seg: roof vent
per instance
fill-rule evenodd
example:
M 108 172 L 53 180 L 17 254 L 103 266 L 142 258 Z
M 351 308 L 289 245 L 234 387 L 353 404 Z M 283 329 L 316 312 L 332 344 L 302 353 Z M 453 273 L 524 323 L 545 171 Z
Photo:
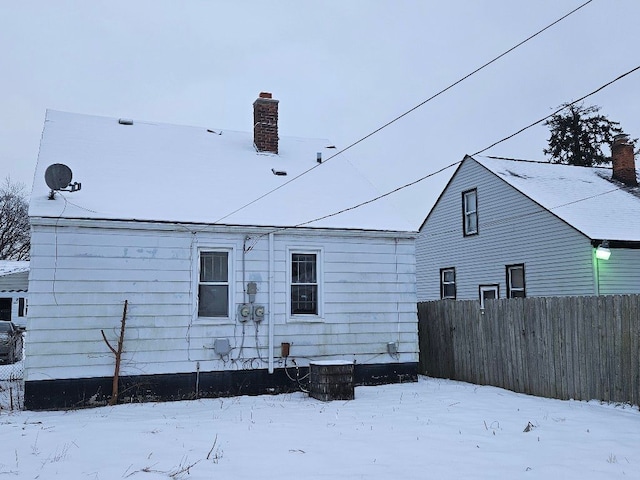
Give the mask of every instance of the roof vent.
M 118 121 L 119 124 L 124 125 L 133 125 L 134 123 L 133 119 L 121 118 Z
M 271 170 L 274 175 L 279 176 L 286 176 L 287 174 L 287 172 L 282 170 L 275 170 L 273 167 Z
M 317 156 L 316 157 L 317 163 L 322 163 L 322 154 L 321 152 L 317 152 Z

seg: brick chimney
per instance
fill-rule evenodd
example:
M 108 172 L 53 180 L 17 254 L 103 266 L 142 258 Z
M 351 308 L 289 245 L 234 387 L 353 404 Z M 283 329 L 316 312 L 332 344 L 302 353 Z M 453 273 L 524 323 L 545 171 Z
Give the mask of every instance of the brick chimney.
M 620 181 L 629 186 L 638 186 L 636 174 L 633 144 L 629 139 L 629 136 L 625 134 L 619 134 L 614 136 L 611 148 L 612 152 L 612 157 L 613 173 L 612 178 Z
M 278 153 L 278 100 L 273 99 L 271 93 L 265 92 L 261 92 L 253 104 L 254 110 L 254 145 L 258 152 L 265 152 Z

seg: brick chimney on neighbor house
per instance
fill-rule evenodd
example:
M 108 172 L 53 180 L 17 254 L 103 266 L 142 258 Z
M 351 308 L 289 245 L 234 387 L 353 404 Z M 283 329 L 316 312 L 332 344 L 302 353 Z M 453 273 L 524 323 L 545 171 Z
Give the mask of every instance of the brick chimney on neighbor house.
M 265 152 L 278 153 L 278 105 L 279 101 L 272 98 L 272 94 L 267 92 L 261 92 L 253 104 L 254 110 L 254 145 L 258 152 Z
M 620 181 L 629 186 L 638 186 L 636 174 L 634 154 L 634 144 L 629 140 L 629 136 L 625 134 L 619 134 L 614 136 L 611 148 L 612 152 L 612 157 L 613 173 L 612 178 Z

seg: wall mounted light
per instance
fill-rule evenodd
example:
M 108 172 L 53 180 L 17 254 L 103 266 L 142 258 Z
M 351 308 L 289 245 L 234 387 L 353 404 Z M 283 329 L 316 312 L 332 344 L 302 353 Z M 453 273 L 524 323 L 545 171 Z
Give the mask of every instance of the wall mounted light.
M 605 239 L 596 249 L 596 258 L 599 259 L 603 260 L 607 260 L 609 259 L 611 255 L 611 251 L 609 248 L 609 242 Z

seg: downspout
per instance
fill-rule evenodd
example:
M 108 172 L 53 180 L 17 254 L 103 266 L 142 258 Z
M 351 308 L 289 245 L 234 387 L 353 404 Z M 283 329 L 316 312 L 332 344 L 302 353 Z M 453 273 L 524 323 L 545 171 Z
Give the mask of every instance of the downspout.
M 242 277 L 243 299 L 243 303 L 247 303 L 247 299 L 246 278 L 246 257 L 247 249 L 246 244 L 250 238 L 247 234 L 243 241 L 242 264 Z
M 275 305 L 274 307 L 275 269 L 274 246 L 274 232 L 269 232 L 268 237 L 269 258 L 268 275 L 269 286 L 268 289 L 268 337 L 268 372 L 273 375 L 274 372 L 274 313 Z

